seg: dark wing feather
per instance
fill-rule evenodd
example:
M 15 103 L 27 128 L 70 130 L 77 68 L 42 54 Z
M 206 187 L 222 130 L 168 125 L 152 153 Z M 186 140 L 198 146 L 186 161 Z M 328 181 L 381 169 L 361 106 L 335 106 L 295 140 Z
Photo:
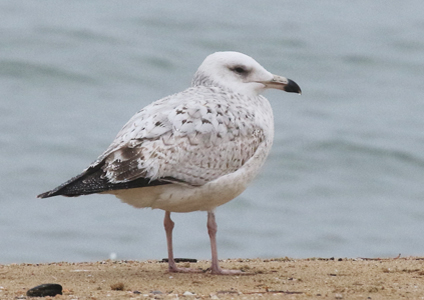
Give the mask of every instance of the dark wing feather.
M 173 181 L 173 178 L 164 178 L 160 180 L 154 180 L 152 181 L 148 178 L 139 178 L 129 181 L 117 183 L 112 183 L 104 176 L 104 172 L 102 169 L 103 163 L 87 169 L 87 170 L 52 190 L 41 194 L 36 197 L 41 198 L 46 198 L 61 195 L 71 197 L 96 193 L 99 193 L 114 190 L 134 188 L 153 186 L 169 184 Z

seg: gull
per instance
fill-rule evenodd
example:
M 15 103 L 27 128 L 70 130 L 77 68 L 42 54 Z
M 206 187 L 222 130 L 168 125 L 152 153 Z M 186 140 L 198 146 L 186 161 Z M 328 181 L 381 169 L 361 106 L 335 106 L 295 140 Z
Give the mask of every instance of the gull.
M 195 73 L 191 87 L 183 91 L 155 101 L 138 112 L 124 125 L 106 151 L 102 154 L 80 174 L 52 190 L 38 195 L 40 199 L 59 195 L 71 197 L 96 193 L 105 194 L 113 194 L 124 202 L 138 208 L 161 209 L 165 211 L 164 224 L 167 242 L 169 272 L 200 272 L 201 270 L 178 267 L 175 262 L 173 252 L 172 234 L 174 223 L 171 218 L 171 212 L 207 211 L 207 228 L 210 239 L 212 258 L 210 273 L 226 275 L 242 274 L 242 270 L 228 270 L 220 268 L 217 255 L 215 208 L 230 201 L 242 193 L 258 173 L 270 151 L 273 142 L 274 126 L 272 109 L 267 99 L 261 95 L 266 89 L 276 89 L 301 94 L 301 89 L 295 82 L 285 77 L 273 75 L 252 58 L 239 52 L 228 51 L 213 53 L 206 58 Z

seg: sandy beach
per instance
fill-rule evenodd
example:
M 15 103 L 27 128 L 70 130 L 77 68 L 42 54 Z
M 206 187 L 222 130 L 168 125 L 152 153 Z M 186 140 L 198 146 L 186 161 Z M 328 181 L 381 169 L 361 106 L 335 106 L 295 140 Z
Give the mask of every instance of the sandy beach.
M 201 273 L 168 273 L 167 264 L 157 260 L 141 261 L 111 261 L 71 263 L 62 262 L 43 264 L 20 264 L 0 265 L 0 299 L 30 299 L 26 295 L 27 290 L 41 284 L 54 283 L 62 285 L 64 295 L 48 296 L 43 299 L 187 299 L 424 299 L 424 257 L 400 257 L 396 258 L 320 258 L 298 259 L 285 258 L 265 259 L 234 259 L 221 261 L 221 267 L 232 269 L 242 269 L 247 275 L 235 276 L 222 276 L 212 275 L 207 272 Z M 200 261 L 196 263 L 180 263 L 180 265 L 206 270 L 211 262 Z

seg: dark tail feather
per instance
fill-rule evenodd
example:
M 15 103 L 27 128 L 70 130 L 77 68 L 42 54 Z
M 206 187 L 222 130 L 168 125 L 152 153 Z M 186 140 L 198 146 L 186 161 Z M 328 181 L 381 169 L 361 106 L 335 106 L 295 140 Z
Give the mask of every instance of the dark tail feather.
M 168 179 L 151 181 L 149 178 L 140 178 L 127 182 L 113 183 L 109 182 L 107 178 L 106 179 L 100 165 L 95 166 L 97 167 L 89 168 L 84 172 L 66 182 L 52 190 L 41 194 L 36 197 L 41 198 L 46 198 L 60 195 L 64 196 L 73 197 L 90 194 L 122 189 L 136 188 L 168 184 L 172 183 Z

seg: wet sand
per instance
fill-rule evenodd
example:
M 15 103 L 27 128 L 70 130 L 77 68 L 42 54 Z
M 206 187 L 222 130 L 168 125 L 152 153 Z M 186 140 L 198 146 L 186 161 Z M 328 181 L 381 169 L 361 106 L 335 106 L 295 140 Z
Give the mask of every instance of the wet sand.
M 0 299 L 30 299 L 26 295 L 27 290 L 40 284 L 51 283 L 62 284 L 64 294 L 53 297 L 48 296 L 43 299 L 179 299 L 390 299 L 424 299 L 424 257 L 400 257 L 385 259 L 375 259 L 359 258 L 355 259 L 329 258 L 292 259 L 288 258 L 264 259 L 243 259 L 223 260 L 220 265 L 224 268 L 245 270 L 246 275 L 234 276 L 219 276 L 208 273 L 168 273 L 167 264 L 159 261 L 110 261 L 74 263 L 65 262 L 45 264 L 20 264 L 0 265 Z M 200 261 L 196 263 L 179 263 L 179 265 L 194 268 L 208 269 L 210 261 Z

